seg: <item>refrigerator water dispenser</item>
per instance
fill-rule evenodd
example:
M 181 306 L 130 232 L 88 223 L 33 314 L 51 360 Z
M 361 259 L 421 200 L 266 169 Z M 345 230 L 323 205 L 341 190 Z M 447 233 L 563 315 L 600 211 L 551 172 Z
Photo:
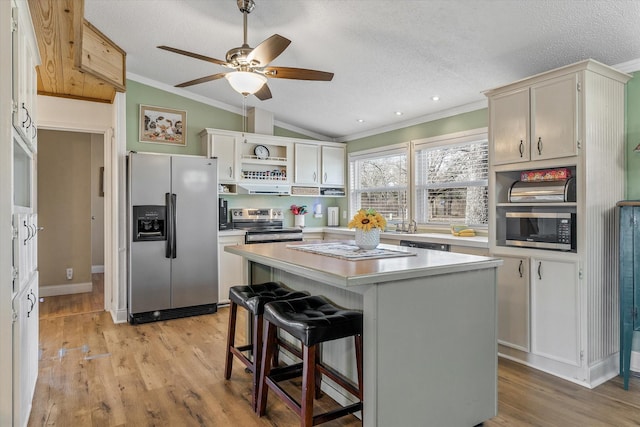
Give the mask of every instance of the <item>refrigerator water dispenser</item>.
M 144 205 L 142 206 L 133 206 L 133 241 L 159 241 L 166 240 L 166 207 L 161 205 Z

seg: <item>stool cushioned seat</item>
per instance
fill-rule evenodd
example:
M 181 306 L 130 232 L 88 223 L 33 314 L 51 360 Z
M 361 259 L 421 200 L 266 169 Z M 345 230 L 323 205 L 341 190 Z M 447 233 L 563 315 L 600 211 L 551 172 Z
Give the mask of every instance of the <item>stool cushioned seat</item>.
M 294 291 L 283 287 L 280 283 L 274 282 L 251 285 L 240 285 L 231 287 L 229 291 L 229 296 L 230 300 L 243 307 L 255 315 L 260 315 L 264 313 L 264 308 L 267 303 L 283 299 L 299 298 L 308 296 L 309 294 L 305 292 Z
M 325 298 L 320 296 L 311 296 L 303 298 L 275 301 L 268 304 L 264 312 L 264 319 L 289 333 L 301 341 L 304 345 L 309 347 L 319 343 L 356 335 L 362 335 L 363 323 L 362 311 L 344 309 L 335 305 Z

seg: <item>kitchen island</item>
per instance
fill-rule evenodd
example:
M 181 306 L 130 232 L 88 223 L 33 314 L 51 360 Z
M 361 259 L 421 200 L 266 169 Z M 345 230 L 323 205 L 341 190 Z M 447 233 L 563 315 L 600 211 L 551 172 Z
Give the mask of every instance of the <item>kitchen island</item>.
M 228 246 L 225 251 L 242 256 L 247 261 L 248 275 L 252 283 L 277 280 L 292 288 L 324 296 L 345 307 L 362 309 L 364 316 L 364 426 L 473 426 L 495 416 L 497 411 L 496 275 L 496 269 L 503 261 L 493 258 L 380 244 L 381 249 L 404 252 L 407 256 L 359 260 L 350 260 L 297 250 L 292 246 L 307 245 L 311 242 L 281 243 Z M 352 340 L 341 340 L 324 345 L 323 361 L 355 380 L 356 374 Z M 324 386 L 336 389 L 328 380 Z

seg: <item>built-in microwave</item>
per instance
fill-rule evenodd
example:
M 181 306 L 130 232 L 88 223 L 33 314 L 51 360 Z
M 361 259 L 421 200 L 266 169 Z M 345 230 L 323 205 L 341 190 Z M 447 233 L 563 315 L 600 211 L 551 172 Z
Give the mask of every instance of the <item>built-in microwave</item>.
M 576 251 L 576 226 L 575 213 L 557 212 L 506 212 L 505 216 L 506 224 L 506 244 L 512 246 L 526 247 L 567 251 Z

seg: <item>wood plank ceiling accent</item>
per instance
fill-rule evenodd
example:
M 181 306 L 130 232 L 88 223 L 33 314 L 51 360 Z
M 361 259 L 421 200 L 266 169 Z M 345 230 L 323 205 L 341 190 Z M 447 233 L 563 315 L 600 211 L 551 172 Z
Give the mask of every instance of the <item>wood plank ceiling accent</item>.
M 125 63 L 126 53 L 117 46 L 84 19 L 84 0 L 28 0 L 30 11 L 34 26 L 42 63 L 37 67 L 38 75 L 38 94 L 109 103 L 113 102 L 116 91 L 125 91 Z M 104 64 L 114 53 L 122 61 L 106 72 L 93 69 L 91 64 Z M 85 32 L 84 41 L 89 37 L 87 45 L 100 46 L 102 52 L 93 52 L 99 54 L 106 54 L 107 59 L 93 57 L 83 50 L 83 30 Z M 101 43 L 96 43 L 96 36 L 102 38 Z M 122 71 L 120 76 L 114 69 Z

